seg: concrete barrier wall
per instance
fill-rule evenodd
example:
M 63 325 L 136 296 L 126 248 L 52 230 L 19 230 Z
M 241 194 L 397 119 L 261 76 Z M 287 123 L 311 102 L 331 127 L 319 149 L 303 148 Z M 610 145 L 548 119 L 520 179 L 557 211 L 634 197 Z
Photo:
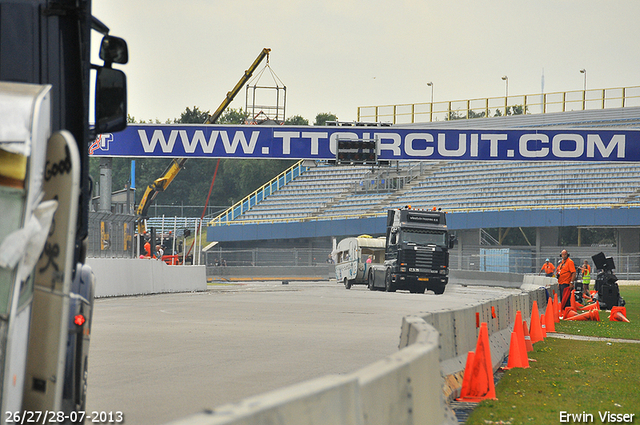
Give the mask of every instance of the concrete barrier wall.
M 298 280 L 302 279 L 307 280 L 326 280 L 335 278 L 335 266 L 331 264 L 323 264 L 314 266 L 269 266 L 251 267 L 247 266 L 221 267 L 207 266 L 207 277 L 216 282 L 231 282 L 241 280 Z
M 96 277 L 96 297 L 124 296 L 176 292 L 203 291 L 207 289 L 206 273 L 205 266 L 169 266 L 160 261 L 145 259 L 121 259 L 87 258 L 87 263 L 92 269 Z
M 400 350 L 396 353 L 346 376 L 328 376 L 244 400 L 239 403 L 221 406 L 212 411 L 190 416 L 172 424 L 191 425 L 258 425 L 272 423 L 282 425 L 314 424 L 411 425 L 433 425 L 458 424 L 455 416 L 444 401 L 458 395 L 468 351 L 475 350 L 479 329 L 476 325 L 476 313 L 481 322 L 487 322 L 490 335 L 492 362 L 495 371 L 508 353 L 511 332 L 517 311 L 521 310 L 524 320 L 530 318 L 531 305 L 535 299 L 542 311 L 546 306 L 546 288 L 537 285 L 549 282 L 533 279 L 528 284 L 528 289 L 519 294 L 511 294 L 499 299 L 480 302 L 462 309 L 437 312 L 403 318 L 400 342 Z
M 449 283 L 460 284 L 470 286 L 494 286 L 518 288 L 523 284 L 523 275 L 514 273 L 490 272 L 485 272 L 465 270 L 450 270 L 449 279 Z
M 344 376 L 331 375 L 291 386 L 258 396 L 245 399 L 238 403 L 218 407 L 213 411 L 209 411 L 189 416 L 181 420 L 171 422 L 176 425 L 212 425 L 227 424 L 258 425 L 273 424 L 283 425 L 287 424 L 306 425 L 328 424 L 343 425 L 363 425 L 359 401 L 359 389 L 357 377 L 353 376 Z

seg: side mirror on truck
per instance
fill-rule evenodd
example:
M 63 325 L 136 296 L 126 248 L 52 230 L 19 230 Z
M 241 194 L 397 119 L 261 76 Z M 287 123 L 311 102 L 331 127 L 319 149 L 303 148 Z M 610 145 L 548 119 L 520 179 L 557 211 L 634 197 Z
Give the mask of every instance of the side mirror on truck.
M 125 64 L 128 62 L 128 48 L 125 40 L 118 37 L 107 35 L 103 37 L 100 48 L 99 57 L 105 62 L 105 66 L 110 68 L 112 63 Z
M 95 130 L 97 134 L 108 133 L 124 130 L 127 124 L 127 101 L 126 78 L 124 72 L 111 68 L 112 63 L 124 64 L 128 63 L 128 51 L 126 41 L 122 38 L 106 35 L 102 39 L 99 56 L 104 62 L 104 66 L 94 66 L 97 72 L 95 96 Z
M 457 236 L 453 234 L 449 234 L 449 249 L 452 249 L 456 243 L 457 241 Z
M 110 68 L 102 67 L 98 67 L 97 72 L 95 98 L 95 125 L 97 134 L 117 132 L 126 128 L 127 122 L 127 107 L 126 76 L 122 71 Z

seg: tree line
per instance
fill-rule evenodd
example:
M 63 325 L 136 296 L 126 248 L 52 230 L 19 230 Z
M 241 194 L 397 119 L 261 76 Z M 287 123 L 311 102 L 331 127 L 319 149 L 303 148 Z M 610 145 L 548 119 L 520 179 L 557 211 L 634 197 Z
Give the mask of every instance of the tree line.
M 265 160 L 249 159 L 221 159 L 209 202 L 210 206 L 220 210 L 225 209 L 248 195 L 295 163 L 297 161 L 274 159 Z M 192 158 L 187 161 L 184 167 L 169 186 L 165 192 L 159 193 L 153 203 L 161 205 L 180 205 L 204 206 L 218 159 Z M 147 187 L 163 175 L 172 160 L 164 158 L 136 158 L 135 163 L 135 183 L 136 189 L 135 202 L 137 207 Z M 112 190 L 117 191 L 131 185 L 131 175 L 132 159 L 116 157 L 112 161 Z M 179 118 L 165 121 L 165 124 L 203 124 L 211 112 L 201 110 L 195 106 L 186 108 Z M 241 109 L 229 108 L 221 115 L 215 124 L 243 124 L 249 115 Z M 99 157 L 90 157 L 90 174 L 94 182 L 100 182 Z M 333 113 L 318 113 L 313 125 L 323 125 L 328 121 L 338 120 Z M 301 116 L 295 115 L 285 120 L 285 125 L 309 125 L 309 121 Z M 129 123 L 155 123 L 151 121 L 138 121 L 135 117 L 129 116 Z M 153 215 L 154 209 L 150 207 L 149 214 Z M 199 215 L 190 212 L 190 216 Z M 95 190 L 93 196 L 99 195 Z

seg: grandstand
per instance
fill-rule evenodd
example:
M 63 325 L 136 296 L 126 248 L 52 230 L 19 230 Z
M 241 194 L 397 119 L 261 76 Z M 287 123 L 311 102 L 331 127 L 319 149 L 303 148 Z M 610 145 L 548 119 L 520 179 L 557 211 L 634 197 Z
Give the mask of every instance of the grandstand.
M 330 220 L 363 217 L 382 214 L 388 209 L 409 205 L 419 208 L 439 207 L 452 212 L 484 211 L 512 209 L 615 208 L 638 206 L 640 191 L 640 165 L 634 163 L 592 162 L 492 161 L 436 161 L 432 162 L 399 162 L 390 167 L 334 166 L 320 162 L 314 167 L 307 167 L 294 179 L 233 219 L 223 213 L 210 223 L 215 226 L 222 225 L 291 221 Z M 414 125 L 423 128 L 471 127 L 478 128 L 569 127 L 640 128 L 640 108 L 625 108 L 594 111 L 576 111 L 550 114 L 510 116 L 485 119 L 461 120 Z
M 400 170 L 395 172 L 361 167 L 336 167 L 324 164 L 308 169 L 297 178 L 234 220 L 243 224 L 299 220 L 353 218 L 384 213 L 387 209 L 411 205 L 417 208 L 439 207 L 452 212 L 507 209 L 627 207 L 639 206 L 640 186 L 640 165 L 627 163 L 521 162 L 496 161 L 488 162 L 466 161 L 450 161 L 428 166 L 407 184 L 406 173 L 414 164 L 399 165 Z M 375 183 L 386 183 L 390 180 L 403 182 L 396 187 L 375 188 Z

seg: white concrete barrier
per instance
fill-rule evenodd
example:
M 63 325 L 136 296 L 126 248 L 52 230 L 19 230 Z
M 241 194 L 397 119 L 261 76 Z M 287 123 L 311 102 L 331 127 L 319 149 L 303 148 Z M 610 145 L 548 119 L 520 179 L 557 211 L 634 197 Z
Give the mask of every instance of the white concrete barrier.
M 403 319 L 403 327 L 407 327 L 408 337 L 411 345 L 384 359 L 363 368 L 353 374 L 359 378 L 362 410 L 364 423 L 370 425 L 409 424 L 457 424 L 455 416 L 444 402 L 442 390 L 443 380 L 439 367 L 439 339 L 437 331 L 418 317 L 414 316 Z
M 203 291 L 207 289 L 206 274 L 206 266 L 169 266 L 161 261 L 146 259 L 123 259 L 87 258 L 86 262 L 92 269 L 96 277 L 96 297 L 102 297 L 136 295 L 175 292 L 182 292 Z
M 337 425 L 364 425 L 362 413 L 360 409 L 358 379 L 353 376 L 344 376 L 330 375 L 243 400 L 237 403 L 220 406 L 214 410 L 193 415 L 171 423 L 175 425 L 219 425 L 223 424 L 246 425 L 283 425 L 287 424 L 306 425 L 328 424 Z

